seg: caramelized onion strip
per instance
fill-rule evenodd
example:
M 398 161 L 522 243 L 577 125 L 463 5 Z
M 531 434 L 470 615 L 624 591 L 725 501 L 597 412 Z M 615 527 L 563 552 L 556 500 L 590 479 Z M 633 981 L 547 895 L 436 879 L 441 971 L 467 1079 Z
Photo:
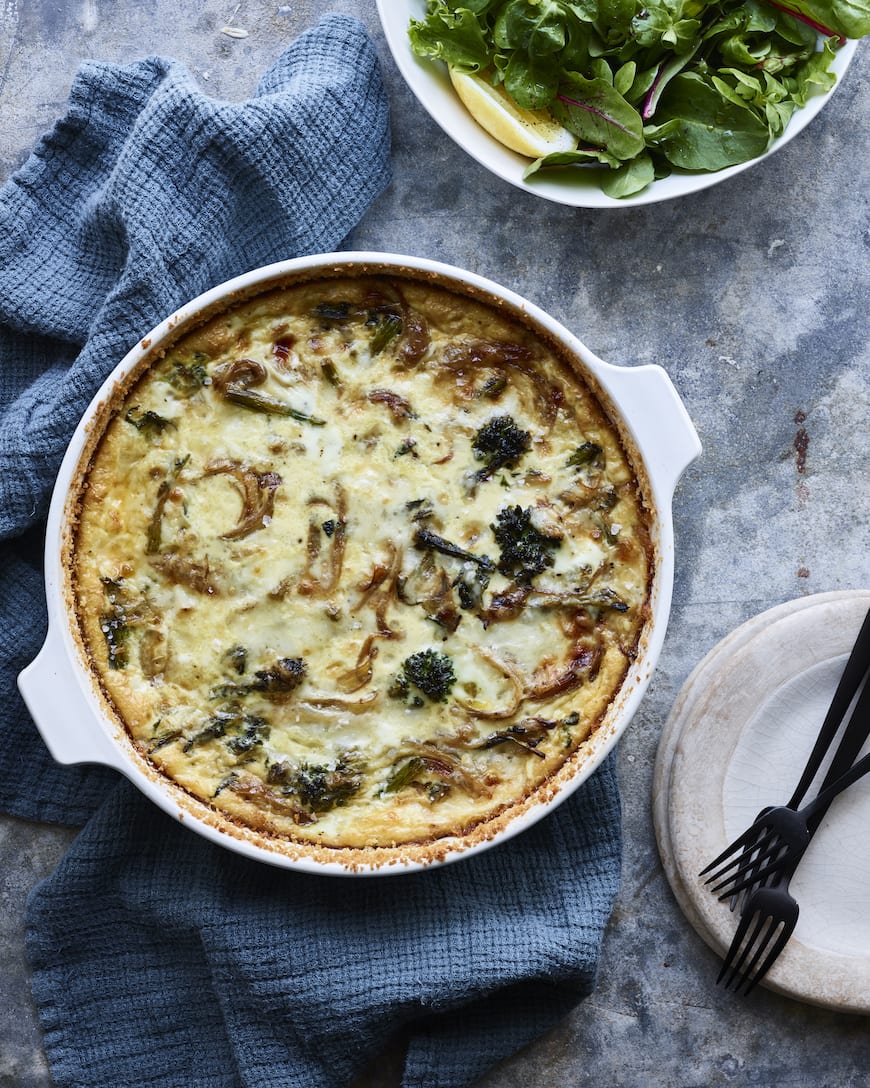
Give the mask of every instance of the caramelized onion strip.
M 290 816 L 296 824 L 309 824 L 314 822 L 314 817 L 290 798 L 284 796 L 272 789 L 261 780 L 251 774 L 241 773 L 227 781 L 227 788 L 256 807 L 278 815 Z
M 552 426 L 564 401 L 564 393 L 560 385 L 547 379 L 535 366 L 531 349 L 521 344 L 510 341 L 483 339 L 448 345 L 437 362 L 441 367 L 458 374 L 481 369 L 510 370 L 527 378 L 532 386 L 537 407 L 546 426 Z
M 401 749 L 402 757 L 420 761 L 420 771 L 424 770 L 444 782 L 455 786 L 474 797 L 490 797 L 491 793 L 486 784 L 464 767 L 458 756 L 434 744 L 410 741 L 403 744 Z
M 335 527 L 330 540 L 329 550 L 326 562 L 326 573 L 323 579 L 316 577 L 311 570 L 312 563 L 319 553 L 319 547 L 314 547 L 313 530 L 310 525 L 309 532 L 306 566 L 297 584 L 297 593 L 303 596 L 318 597 L 327 596 L 337 588 L 342 573 L 346 542 L 347 496 L 346 491 L 340 483 L 335 484 L 335 498 L 331 505 L 335 513 Z M 321 498 L 309 499 L 309 506 L 319 505 L 330 506 L 329 501 Z
M 400 638 L 402 633 L 390 627 L 387 616 L 389 606 L 397 600 L 397 581 L 402 566 L 403 552 L 392 542 L 388 540 L 385 544 L 388 555 L 387 562 L 376 562 L 369 577 L 357 587 L 362 595 L 351 610 L 355 613 L 366 607 L 370 607 L 374 610 L 378 633 L 385 638 Z
M 231 540 L 241 539 L 262 528 L 273 515 L 274 511 L 275 492 L 282 482 L 281 477 L 273 472 L 261 473 L 247 465 L 228 459 L 219 459 L 210 462 L 205 469 L 204 475 L 208 477 L 221 474 L 231 476 L 242 498 L 242 509 L 237 525 L 226 533 L 221 534 L 222 539 Z
M 356 700 L 346 699 L 339 696 L 317 695 L 309 696 L 299 701 L 299 705 L 311 707 L 316 710 L 330 710 L 355 714 L 365 713 L 378 700 L 380 692 L 375 690 Z
M 346 694 L 352 694 L 364 687 L 371 680 L 373 672 L 372 662 L 378 651 L 376 644 L 377 640 L 386 636 L 377 632 L 368 635 L 363 643 L 354 666 L 338 675 L 336 682 L 339 689 Z
M 533 701 L 543 700 L 572 690 L 589 678 L 594 678 L 600 666 L 602 651 L 600 644 L 593 647 L 578 643 L 573 648 L 566 664 L 560 666 L 555 664 L 539 667 L 528 680 L 525 690 L 525 697 Z
M 510 702 L 506 707 L 499 709 L 485 709 L 457 697 L 454 701 L 463 709 L 477 718 L 485 720 L 505 720 L 516 714 L 520 707 L 524 696 L 524 679 L 519 669 L 511 663 L 506 662 L 499 658 L 486 647 L 477 647 L 475 652 L 510 681 L 513 690 Z

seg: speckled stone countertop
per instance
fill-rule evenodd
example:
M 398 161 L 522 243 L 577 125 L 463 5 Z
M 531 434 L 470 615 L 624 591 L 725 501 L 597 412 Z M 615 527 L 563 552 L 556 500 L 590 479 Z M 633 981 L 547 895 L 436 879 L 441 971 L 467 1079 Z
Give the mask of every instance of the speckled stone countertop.
M 37 137 L 61 114 L 73 75 L 81 59 L 129 60 L 155 51 L 182 59 L 217 97 L 242 98 L 290 39 L 328 9 L 362 17 L 380 50 L 393 111 L 395 181 L 357 229 L 352 246 L 436 257 L 494 278 L 546 308 L 604 358 L 616 364 L 660 363 L 669 371 L 699 431 L 705 450 L 678 487 L 675 504 L 677 559 L 674 607 L 661 661 L 643 706 L 619 748 L 626 840 L 623 885 L 606 937 L 597 991 L 555 1030 L 484 1078 L 479 1088 L 559 1088 L 569 1085 L 670 1086 L 758 1085 L 782 1088 L 837 1088 L 868 1083 L 870 1036 L 865 1018 L 827 1012 L 759 990 L 745 1003 L 714 987 L 718 962 L 686 922 L 671 895 L 657 855 L 649 807 L 656 743 L 677 691 L 698 660 L 741 621 L 774 604 L 823 590 L 870 587 L 870 489 L 868 423 L 870 404 L 870 98 L 870 48 L 864 43 L 832 101 L 804 132 L 776 155 L 737 177 L 680 202 L 609 211 L 572 210 L 536 199 L 493 178 L 449 141 L 412 97 L 389 57 L 372 0 L 228 0 L 141 0 L 119 5 L 96 0 L 6 0 L 0 7 L 0 177 L 20 166 Z M 57 863 L 74 832 L 0 817 L 0 1088 L 47 1088 L 50 1084 L 22 945 L 25 894 Z M 401 1066 L 399 1041 L 356 1088 L 397 1088 Z M 219 32 L 230 20 L 250 33 L 236 40 Z

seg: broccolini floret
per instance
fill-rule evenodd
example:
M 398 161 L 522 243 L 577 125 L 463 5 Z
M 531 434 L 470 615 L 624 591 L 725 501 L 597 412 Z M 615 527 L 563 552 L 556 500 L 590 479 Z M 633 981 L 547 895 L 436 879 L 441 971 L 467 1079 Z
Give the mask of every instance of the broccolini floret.
M 313 814 L 320 814 L 342 805 L 359 790 L 363 780 L 364 768 L 352 755 L 344 753 L 331 765 L 302 764 L 294 767 L 285 761 L 273 764 L 268 770 L 266 780 L 269 785 L 280 786 L 284 795 L 295 796 L 303 807 Z
M 535 528 L 531 521 L 531 510 L 515 506 L 498 511 L 496 524 L 491 527 L 501 551 L 498 568 L 501 573 L 516 580 L 519 584 L 530 584 L 534 577 L 548 567 L 552 566 L 554 561 L 551 551 L 560 546 L 560 538 L 546 535 Z
M 403 662 L 400 672 L 389 689 L 389 695 L 398 698 L 409 698 L 413 706 L 423 706 L 423 700 L 410 689 L 415 688 L 433 702 L 444 702 L 456 679 L 452 660 L 447 654 L 428 649 L 411 655 Z
M 478 459 L 485 461 L 485 465 L 475 473 L 475 480 L 480 481 L 488 479 L 499 469 L 505 466 L 514 464 L 530 447 L 530 433 L 519 428 L 511 415 L 494 416 L 478 430 L 472 442 L 472 447 Z

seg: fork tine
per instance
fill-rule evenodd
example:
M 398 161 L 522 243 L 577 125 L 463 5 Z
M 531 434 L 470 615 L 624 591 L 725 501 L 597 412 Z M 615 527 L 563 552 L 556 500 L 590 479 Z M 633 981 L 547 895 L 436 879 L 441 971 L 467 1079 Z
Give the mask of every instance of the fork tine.
M 731 883 L 740 879 L 749 872 L 757 869 L 763 864 L 779 855 L 785 845 L 776 833 L 772 832 L 756 847 L 748 848 L 731 868 L 730 872 L 721 871 L 714 876 L 709 877 L 705 883 L 711 885 L 710 890 L 713 894 L 720 894 L 721 890 L 728 887 Z
M 754 852 L 767 846 L 777 835 L 776 831 L 770 828 L 754 826 L 733 842 L 726 852 L 713 861 L 700 873 L 699 878 L 708 874 L 704 883 L 709 885 L 722 879 L 728 871 L 743 864 L 750 851 Z M 720 861 L 724 856 L 725 862 L 714 872 L 710 872 Z
M 703 877 L 712 870 L 726 861 L 735 854 L 740 852 L 762 829 L 754 823 L 736 839 L 731 843 L 699 873 L 699 877 Z
M 749 994 L 767 973 L 780 955 L 795 929 L 795 922 L 785 919 L 782 924 L 782 928 L 767 956 L 757 969 L 754 975 L 744 989 L 744 996 Z
M 776 919 L 769 913 L 765 913 L 762 922 L 756 946 L 751 957 L 743 969 L 741 978 L 737 982 L 734 992 L 739 993 L 743 990 L 744 996 L 752 989 L 760 975 L 759 963 L 768 951 L 775 936 L 778 937 L 770 950 L 775 951 L 779 943 L 779 938 L 776 934 L 781 934 L 781 927 L 786 927 L 785 919 Z M 766 958 L 763 963 L 768 963 Z
M 758 936 L 758 928 L 756 920 L 760 914 L 757 910 L 742 915 L 716 981 L 717 986 L 724 981 L 725 990 L 731 986 L 746 957 L 749 950 L 755 942 Z M 750 926 L 753 930 L 744 945 L 744 939 L 750 931 Z
M 765 883 L 771 876 L 782 873 L 787 866 L 796 865 L 803 852 L 797 855 L 786 850 L 781 856 L 772 857 L 766 864 L 759 868 L 754 868 L 738 883 L 729 887 L 718 896 L 720 901 L 730 898 L 755 885 Z

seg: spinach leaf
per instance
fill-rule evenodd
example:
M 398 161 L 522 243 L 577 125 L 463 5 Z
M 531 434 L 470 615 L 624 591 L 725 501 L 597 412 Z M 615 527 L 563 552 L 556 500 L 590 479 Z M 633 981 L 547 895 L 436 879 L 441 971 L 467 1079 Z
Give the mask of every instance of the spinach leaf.
M 761 155 L 767 148 L 770 137 L 768 126 L 749 109 L 724 98 L 712 84 L 696 73 L 684 72 L 674 78 L 665 90 L 659 104 L 657 116 L 663 123 L 647 130 L 647 141 L 675 166 L 690 170 L 715 171 Z
M 635 61 L 631 60 L 622 65 L 614 74 L 613 80 L 613 84 L 618 93 L 625 97 L 629 92 L 634 84 L 637 72 L 637 65 Z
M 503 73 L 504 85 L 509 95 L 524 109 L 538 109 L 548 106 L 556 93 L 558 86 L 558 71 L 540 58 L 517 51 L 512 55 Z
M 701 22 L 696 18 L 683 18 L 683 4 L 679 2 L 645 6 L 632 20 L 633 39 L 641 46 L 670 46 L 679 53 L 685 53 L 693 47 L 701 28 Z
M 601 189 L 608 195 L 614 198 L 621 198 L 632 195 L 645 189 L 655 178 L 655 171 L 651 155 L 647 151 L 638 156 L 623 165 L 616 170 L 605 173 L 601 180 Z
M 588 148 L 569 152 L 556 152 L 534 161 L 524 172 L 524 178 L 530 177 L 541 169 L 564 166 L 604 164 L 616 170 L 622 162 L 602 149 Z
M 567 32 L 564 20 L 566 6 L 556 0 L 511 0 L 503 8 L 496 20 L 494 28 L 494 42 L 499 49 L 517 49 L 540 57 L 554 54 L 565 46 Z
M 618 41 L 623 42 L 630 38 L 632 20 L 639 8 L 634 0 L 599 0 L 596 21 L 596 27 L 604 41 L 612 43 Z

